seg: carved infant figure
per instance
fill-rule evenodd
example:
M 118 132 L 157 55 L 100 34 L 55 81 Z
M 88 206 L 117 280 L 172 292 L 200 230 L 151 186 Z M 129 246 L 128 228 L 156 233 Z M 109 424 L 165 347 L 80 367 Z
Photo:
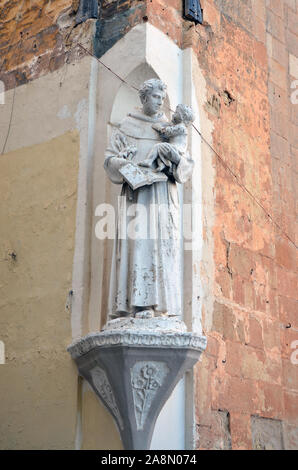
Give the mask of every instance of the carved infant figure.
M 161 137 L 170 142 L 171 148 L 171 152 L 176 149 L 177 165 L 179 162 L 181 156 L 186 154 L 188 137 L 187 127 L 194 121 L 194 114 L 192 108 L 183 104 L 179 104 L 176 109 L 172 117 L 172 122 L 168 124 L 153 124 L 152 128 L 161 134 Z M 155 145 L 145 160 L 139 163 L 140 166 L 147 167 L 152 167 L 157 164 L 155 171 L 160 172 L 166 168 L 170 175 L 172 172 L 172 167 L 173 163 L 166 157 L 167 145 L 160 143 Z

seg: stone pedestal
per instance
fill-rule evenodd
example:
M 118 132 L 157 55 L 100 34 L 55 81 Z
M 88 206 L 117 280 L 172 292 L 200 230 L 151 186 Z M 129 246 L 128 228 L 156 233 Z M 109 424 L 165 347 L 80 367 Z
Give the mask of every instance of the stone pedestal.
M 206 347 L 206 338 L 187 332 L 183 322 L 169 318 L 155 318 L 147 319 L 130 318 L 110 321 L 102 332 L 92 333 L 69 346 L 68 350 L 77 364 L 80 375 L 84 377 L 92 387 L 94 391 L 112 415 L 118 427 L 125 450 L 146 450 L 150 448 L 150 444 L 156 420 L 161 410 L 178 382 L 189 369 L 195 364 Z

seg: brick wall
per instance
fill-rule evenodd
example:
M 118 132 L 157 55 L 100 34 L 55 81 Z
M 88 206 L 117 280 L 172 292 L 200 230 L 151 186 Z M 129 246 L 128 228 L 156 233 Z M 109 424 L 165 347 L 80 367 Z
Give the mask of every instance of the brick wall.
M 213 228 L 215 273 L 214 284 L 214 302 L 212 326 L 204 319 L 205 331 L 208 337 L 208 348 L 201 363 L 196 367 L 198 449 L 228 448 L 239 449 L 283 447 L 298 448 L 298 366 L 291 363 L 291 343 L 298 339 L 297 310 L 297 251 L 282 230 L 295 242 L 295 160 L 297 156 L 297 105 L 291 102 L 292 83 L 298 79 L 297 0 L 202 0 L 204 25 L 196 25 L 182 18 L 182 2 L 178 0 L 124 1 L 105 0 L 101 6 L 99 18 L 74 27 L 74 18 L 78 3 L 70 0 L 45 1 L 37 0 L 26 10 L 28 2 L 2 1 L 0 33 L 1 72 L 8 86 L 24 83 L 63 65 L 65 60 L 79 59 L 78 52 L 73 53 L 72 47 L 77 40 L 94 41 L 94 52 L 100 56 L 138 22 L 149 21 L 164 32 L 181 47 L 193 47 L 207 84 L 206 115 L 213 125 L 212 146 L 226 162 L 238 179 L 226 170 L 214 154 L 215 180 L 215 220 Z M 243 190 L 243 185 L 257 198 L 264 210 Z M 272 215 L 281 230 L 267 217 L 266 212 Z
M 268 218 L 264 212 L 249 196 L 215 157 L 216 173 L 216 219 L 214 227 L 214 257 L 216 269 L 214 292 L 215 298 L 212 329 L 209 333 L 209 345 L 202 364 L 197 367 L 198 395 L 197 415 L 199 448 L 228 448 L 230 436 L 233 449 L 285 447 L 298 447 L 298 423 L 297 392 L 298 366 L 291 363 L 291 342 L 298 338 L 297 325 L 297 252 L 294 246 Z M 297 7 L 295 2 L 268 1 L 266 7 L 263 1 L 208 1 L 203 3 L 205 27 L 196 27 L 191 39 L 204 71 L 209 88 L 209 99 L 206 108 L 214 124 L 213 145 L 240 180 L 274 218 L 280 227 L 295 241 L 295 178 L 294 165 L 297 154 L 297 106 L 291 103 L 290 97 L 297 59 Z M 281 435 L 273 442 L 267 437 L 267 422 Z M 222 418 L 223 411 L 228 416 L 224 425 Z
M 2 0 L 0 10 L 0 55 L 1 59 L 0 68 L 1 79 L 4 80 L 7 89 L 12 87 L 15 83 L 18 85 L 23 83 L 40 75 L 43 71 L 46 73 L 50 70 L 54 70 L 62 65 L 65 49 L 65 45 L 59 25 L 59 17 L 65 13 L 71 16 L 69 20 L 71 22 L 74 15 L 75 2 L 71 0 L 58 0 L 54 2 L 43 0 L 33 0 L 30 2 L 21 2 L 17 0 Z
M 105 0 L 99 1 L 98 20 L 90 19 L 80 24 L 76 24 L 76 16 L 80 0 L 32 0 L 28 1 L 8 0 L 2 0 L 0 8 L 0 78 L 4 83 L 7 90 L 37 78 L 47 73 L 58 69 L 63 66 L 65 62 L 69 63 L 82 58 L 86 53 L 77 43 L 82 43 L 86 49 L 100 56 L 136 24 L 147 20 L 145 0 Z

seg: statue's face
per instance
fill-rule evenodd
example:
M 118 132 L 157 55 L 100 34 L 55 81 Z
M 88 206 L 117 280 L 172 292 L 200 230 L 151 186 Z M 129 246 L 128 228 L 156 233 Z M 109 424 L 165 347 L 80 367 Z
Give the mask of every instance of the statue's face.
M 182 122 L 183 120 L 183 119 L 180 112 L 179 113 L 179 109 L 176 108 L 176 110 L 173 115 L 172 120 L 175 124 L 178 124 Z
M 145 114 L 149 115 L 153 115 L 157 113 L 161 110 L 165 97 L 164 93 L 160 90 L 156 89 L 149 94 L 147 94 L 145 101 L 143 104 L 143 107 Z

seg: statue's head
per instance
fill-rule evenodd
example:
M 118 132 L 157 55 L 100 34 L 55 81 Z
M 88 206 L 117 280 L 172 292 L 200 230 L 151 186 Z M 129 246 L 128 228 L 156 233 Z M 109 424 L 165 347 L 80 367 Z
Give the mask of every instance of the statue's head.
M 139 94 L 143 107 L 144 113 L 148 115 L 154 115 L 160 111 L 164 101 L 166 94 L 166 86 L 161 80 L 157 79 L 151 79 L 144 82 L 140 90 L 139 89 Z
M 187 125 L 191 124 L 195 119 L 195 116 L 193 111 L 191 107 L 188 106 L 183 104 L 179 104 L 176 108 L 172 118 L 173 122 L 176 124 L 183 122 Z

